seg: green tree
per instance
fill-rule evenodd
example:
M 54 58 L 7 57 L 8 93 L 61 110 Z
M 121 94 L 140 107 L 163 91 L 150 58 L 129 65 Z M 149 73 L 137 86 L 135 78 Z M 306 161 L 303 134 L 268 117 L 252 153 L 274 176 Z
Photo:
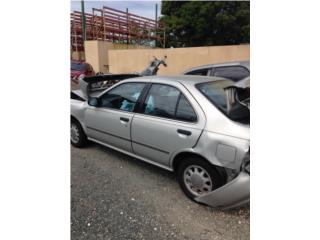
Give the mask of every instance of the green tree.
M 250 37 L 250 2 L 238 1 L 214 1 L 210 2 L 196 1 L 162 1 L 161 10 L 162 16 L 160 21 L 164 23 L 166 27 L 166 47 L 187 47 L 198 46 L 221 45 L 229 45 L 234 44 L 249 43 Z

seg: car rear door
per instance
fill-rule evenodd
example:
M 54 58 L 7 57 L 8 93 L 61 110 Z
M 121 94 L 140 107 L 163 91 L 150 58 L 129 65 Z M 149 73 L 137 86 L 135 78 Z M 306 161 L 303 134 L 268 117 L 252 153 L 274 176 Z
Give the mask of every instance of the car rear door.
M 85 119 L 88 137 L 94 140 L 119 148 L 126 151 L 132 152 L 130 132 L 131 130 L 131 123 L 133 116 L 135 107 L 142 91 L 146 84 L 141 82 L 130 82 L 128 83 L 124 83 L 116 86 L 102 95 L 99 99 L 99 106 L 97 107 L 88 106 L 85 112 Z
M 138 114 L 137 112 L 133 119 L 131 133 L 133 150 L 135 154 L 153 161 L 157 164 L 165 166 L 169 166 L 170 157 L 181 150 L 192 148 L 197 142 L 201 134 L 205 124 L 205 118 L 201 109 L 190 93 L 179 83 L 172 83 L 168 84 L 158 83 L 153 83 L 145 97 L 143 106 Z

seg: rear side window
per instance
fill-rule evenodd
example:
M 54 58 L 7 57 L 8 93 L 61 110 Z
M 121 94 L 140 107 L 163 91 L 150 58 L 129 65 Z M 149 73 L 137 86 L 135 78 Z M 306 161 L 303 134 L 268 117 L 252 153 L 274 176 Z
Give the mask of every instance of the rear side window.
M 250 72 L 245 67 L 241 66 L 229 66 L 225 67 L 218 67 L 214 68 L 214 76 L 226 78 L 230 79 L 236 82 L 246 77 L 250 76 Z
M 144 113 L 150 115 L 168 118 L 175 118 L 175 110 L 177 102 L 179 97 L 180 91 L 177 89 L 173 87 L 167 85 L 157 84 L 153 84 L 149 92 L 145 102 L 145 106 Z
M 195 122 L 197 119 L 197 117 L 191 105 L 183 94 L 181 94 L 177 108 L 176 114 L 176 118 L 179 120 L 191 122 Z
M 162 84 L 153 84 L 151 87 L 144 103 L 143 113 L 149 115 L 161 117 L 166 118 L 175 119 L 183 121 L 193 122 L 197 120 L 196 114 L 190 104 L 186 98 L 177 88 L 170 86 Z

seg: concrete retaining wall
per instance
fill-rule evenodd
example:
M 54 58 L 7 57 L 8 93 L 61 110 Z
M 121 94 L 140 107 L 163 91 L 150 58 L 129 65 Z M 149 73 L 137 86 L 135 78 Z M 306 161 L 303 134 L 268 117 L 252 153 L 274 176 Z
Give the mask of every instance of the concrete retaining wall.
M 232 61 L 249 60 L 250 58 L 250 45 L 232 45 L 230 46 L 221 46 L 199 47 L 181 48 L 159 49 L 138 49 L 116 50 L 108 50 L 108 59 L 109 71 L 112 73 L 126 73 L 141 72 L 147 66 L 154 56 L 161 58 L 165 55 L 167 55 L 167 63 L 168 67 L 161 66 L 157 75 L 178 74 L 189 68 L 206 64 L 226 62 Z
M 136 45 L 117 44 L 115 43 L 104 41 L 99 41 L 95 40 L 93 41 L 85 41 L 85 56 L 86 62 L 90 63 L 92 66 L 95 72 L 102 72 L 106 73 L 109 72 L 109 55 L 110 50 L 118 49 L 122 49 L 129 50 L 127 49 L 147 48 L 147 47 Z

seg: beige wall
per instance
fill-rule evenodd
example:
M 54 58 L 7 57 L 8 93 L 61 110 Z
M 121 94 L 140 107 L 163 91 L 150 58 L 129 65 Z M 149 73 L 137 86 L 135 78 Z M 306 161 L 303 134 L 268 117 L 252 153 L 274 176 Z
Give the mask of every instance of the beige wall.
M 74 51 L 72 52 L 71 53 L 71 59 L 76 60 L 85 60 L 84 52 L 82 51 L 78 52 L 80 51 L 76 52 L 78 51 Z
M 221 46 L 201 47 L 181 48 L 159 49 L 140 49 L 118 50 L 109 50 L 108 57 L 109 67 L 110 73 L 125 73 L 140 72 L 145 69 L 154 56 L 161 59 L 164 55 L 168 55 L 166 60 L 168 67 L 161 66 L 158 73 L 159 75 L 164 74 L 178 74 L 189 68 L 207 64 L 232 61 L 249 60 L 250 58 L 250 45 L 234 45 L 230 46 Z
M 93 40 L 95 41 L 85 41 L 85 56 L 86 62 L 90 63 L 92 66 L 95 72 L 103 72 L 105 73 L 109 72 L 109 55 L 108 57 L 109 50 L 116 49 L 131 49 L 142 48 L 146 48 L 146 47 L 135 45 L 118 44 L 110 42 L 104 41 L 99 41 Z
M 99 59 L 98 42 L 96 41 L 86 41 L 84 45 L 85 49 L 85 53 L 86 61 L 87 62 L 91 64 L 95 72 L 99 71 Z

